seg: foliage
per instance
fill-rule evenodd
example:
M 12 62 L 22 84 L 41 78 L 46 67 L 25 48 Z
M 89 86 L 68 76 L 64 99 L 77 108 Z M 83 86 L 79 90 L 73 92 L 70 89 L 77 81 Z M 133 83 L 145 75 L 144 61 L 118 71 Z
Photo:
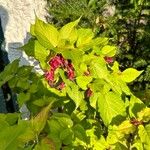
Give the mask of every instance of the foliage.
M 116 59 L 120 64 L 120 69 L 124 70 L 129 67 L 132 67 L 136 69 L 141 69 L 145 70 L 134 82 L 130 83 L 130 89 L 135 92 L 136 95 L 141 98 L 146 104 L 150 99 L 149 93 L 150 77 L 150 60 L 149 62 L 150 56 L 149 57 L 150 48 L 149 44 L 150 38 L 150 26 L 149 28 L 150 20 L 150 2 L 147 0 L 100 0 L 102 1 L 94 0 L 82 0 L 84 1 L 76 0 L 51 0 L 50 3 L 49 10 L 51 17 L 49 21 L 59 26 L 73 20 L 79 18 L 77 17 L 84 16 L 81 20 L 80 26 L 84 27 L 88 27 L 92 28 L 96 35 L 99 35 L 110 38 L 112 43 L 118 46 L 119 48 L 117 52 Z
M 31 26 L 31 31 L 32 37 L 26 45 L 22 47 L 26 54 L 33 57 L 38 60 L 43 71 L 43 75 L 37 73 L 33 71 L 33 67 L 29 66 L 19 66 L 19 60 L 16 60 L 7 66 L 4 71 L 0 75 L 0 86 L 7 82 L 14 92 L 18 93 L 18 102 L 20 107 L 25 103 L 30 111 L 31 115 L 27 120 L 21 120 L 21 113 L 11 114 L 0 114 L 0 150 L 7 150 L 25 149 L 30 150 L 58 150 L 62 149 L 67 150 L 75 149 L 78 150 L 87 149 L 91 150 L 122 149 L 128 150 L 129 149 L 148 150 L 150 146 L 149 141 L 150 127 L 150 108 L 146 106 L 143 102 L 132 94 L 126 83 L 131 82 L 137 78 L 143 71 L 137 71 L 136 69 L 130 68 L 120 71 L 118 62 L 113 59 L 117 48 L 109 44 L 109 39 L 102 37 L 96 37 L 90 28 L 77 28 L 80 18 L 63 26 L 62 28 L 58 29 L 54 26 L 45 23 L 37 18 L 35 24 Z

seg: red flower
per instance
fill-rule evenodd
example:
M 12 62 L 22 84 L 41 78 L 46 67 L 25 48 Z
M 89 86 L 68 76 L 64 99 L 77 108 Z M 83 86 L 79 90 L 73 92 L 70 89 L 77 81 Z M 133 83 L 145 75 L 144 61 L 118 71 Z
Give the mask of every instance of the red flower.
M 68 63 L 67 68 L 67 75 L 70 80 L 73 80 L 75 76 L 75 74 L 73 66 L 71 63 Z
M 107 63 L 113 63 L 113 58 L 111 57 L 105 56 L 104 58 Z
M 93 94 L 93 92 L 89 87 L 86 91 L 86 97 L 88 98 L 92 96 Z
M 48 80 L 48 82 L 51 87 L 55 87 L 60 90 L 64 88 L 65 87 L 65 83 L 63 82 L 59 85 L 56 87 L 56 85 L 56 83 L 54 86 L 54 80 L 55 70 L 60 67 L 62 67 L 62 69 L 64 69 L 67 74 L 68 79 L 73 80 L 75 76 L 74 68 L 70 60 L 63 59 L 65 58 L 60 54 L 58 54 L 52 58 L 51 59 L 49 62 L 50 68 L 50 70 L 45 72 L 44 77 L 45 75 L 46 80 Z
M 75 76 L 74 71 L 73 70 L 69 68 L 67 71 L 67 73 L 68 79 L 73 80 Z
M 57 87 L 58 90 L 61 90 L 65 87 L 65 83 L 63 82 L 61 82 Z
M 57 55 L 50 60 L 49 63 L 49 64 L 51 67 L 52 68 L 55 70 L 61 66 L 65 65 L 64 64 L 64 57 L 63 59 L 62 55 L 59 54 Z
M 138 121 L 138 120 L 134 118 L 129 122 L 135 126 L 139 126 L 140 125 L 144 123 L 142 121 Z
M 49 70 L 51 71 L 46 71 L 44 75 L 47 80 L 50 81 L 54 81 L 54 69 Z

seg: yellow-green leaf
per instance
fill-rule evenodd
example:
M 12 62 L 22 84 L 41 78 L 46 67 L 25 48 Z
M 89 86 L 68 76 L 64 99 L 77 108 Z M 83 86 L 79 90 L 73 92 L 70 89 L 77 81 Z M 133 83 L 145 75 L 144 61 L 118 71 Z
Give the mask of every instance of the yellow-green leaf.
M 59 33 L 55 27 L 42 21 L 43 20 L 39 20 L 37 17 L 34 28 L 34 32 L 38 40 L 43 46 L 47 48 L 56 47 L 58 43 L 58 39 Z
M 88 45 L 94 36 L 94 34 L 91 29 L 82 29 L 82 28 L 78 30 L 78 34 L 77 47 L 81 47 L 86 45 L 87 43 Z
M 79 19 L 75 20 L 77 21 L 71 22 L 63 26 L 60 30 L 60 38 L 63 39 L 68 39 L 75 26 L 79 23 L 80 19 L 79 17 Z
M 111 46 L 107 45 L 103 47 L 101 51 L 102 51 L 102 54 L 106 56 L 113 57 L 116 53 L 117 48 L 115 46 Z
M 119 115 L 120 115 L 124 116 L 125 114 L 125 105 L 120 96 L 112 92 L 108 92 L 108 93 L 104 95 L 104 94 L 99 93 L 98 104 L 98 110 L 100 113 L 100 117 L 101 115 L 103 122 L 104 120 L 104 123 L 106 126 L 110 124 L 113 118 Z
M 149 124 L 144 127 L 143 125 L 139 125 L 138 130 L 139 128 L 138 133 L 140 138 L 142 143 L 143 143 L 145 150 L 149 150 L 150 148 L 150 141 L 149 143 L 150 139 L 150 124 Z
M 137 113 L 138 119 L 139 120 L 143 121 L 144 122 L 148 122 L 150 119 L 150 108 L 144 108 L 143 110 Z
M 143 71 L 139 71 L 133 68 L 129 68 L 125 70 L 120 74 L 120 77 L 123 81 L 128 83 L 131 82 L 137 78 Z
M 92 77 L 88 76 L 80 76 L 76 78 L 76 81 L 80 88 L 83 88 L 81 89 L 85 90 L 87 89 L 87 85 L 92 81 Z
M 50 51 L 46 50 L 45 47 L 43 47 L 36 39 L 34 47 L 34 55 L 35 59 L 37 59 L 40 63 L 41 66 L 44 70 L 47 66 L 47 62 L 46 64 L 47 57 L 49 56 Z

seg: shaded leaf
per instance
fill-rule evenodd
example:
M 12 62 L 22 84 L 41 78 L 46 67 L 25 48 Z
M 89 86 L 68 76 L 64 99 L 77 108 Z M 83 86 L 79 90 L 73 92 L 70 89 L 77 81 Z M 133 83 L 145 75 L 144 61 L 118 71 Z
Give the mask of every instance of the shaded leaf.
M 43 129 L 45 126 L 48 116 L 50 109 L 52 105 L 52 103 L 50 103 L 50 104 L 41 110 L 41 112 L 39 112 L 39 113 L 32 121 L 32 125 L 34 130 L 37 134 L 41 134 L 40 133 Z

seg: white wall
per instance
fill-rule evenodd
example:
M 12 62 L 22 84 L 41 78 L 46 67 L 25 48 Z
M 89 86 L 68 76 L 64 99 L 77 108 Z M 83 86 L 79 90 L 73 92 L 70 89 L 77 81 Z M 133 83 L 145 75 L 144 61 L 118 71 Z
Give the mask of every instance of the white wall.
M 29 64 L 27 63 L 33 64 L 33 63 L 32 59 L 27 57 L 24 53 L 22 55 L 21 51 L 16 50 L 15 48 L 16 48 L 23 45 L 25 43 L 26 43 L 29 38 L 29 35 L 26 33 L 29 32 L 31 22 L 32 23 L 34 23 L 35 19 L 35 14 L 42 19 L 45 20 L 46 12 L 46 8 L 45 10 L 46 5 L 46 1 L 44 0 L 0 0 L 0 15 L 2 23 L 2 27 L 4 32 L 5 42 L 5 49 L 8 53 L 8 57 L 10 61 L 12 61 L 17 58 L 21 58 L 21 65 L 24 64 Z

